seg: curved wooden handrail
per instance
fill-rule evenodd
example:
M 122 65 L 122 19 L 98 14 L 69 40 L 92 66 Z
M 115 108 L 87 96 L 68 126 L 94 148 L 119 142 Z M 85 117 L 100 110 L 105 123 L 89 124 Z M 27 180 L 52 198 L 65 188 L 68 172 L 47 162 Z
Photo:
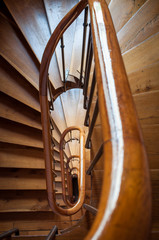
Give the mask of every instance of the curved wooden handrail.
M 109 239 L 113 240 L 119 238 L 123 240 L 143 239 L 147 239 L 149 232 L 151 216 L 151 193 L 149 173 L 146 155 L 141 132 L 136 113 L 123 62 L 118 42 L 110 14 L 105 0 L 88 0 L 90 9 L 93 40 L 93 44 L 96 74 L 99 104 L 99 108 L 101 117 L 102 131 L 104 143 L 103 146 L 105 163 L 104 164 L 104 172 L 103 185 L 101 195 L 102 197 L 99 206 L 99 211 L 91 229 L 86 238 L 87 239 Z M 71 215 L 78 211 L 82 206 L 83 194 L 79 199 L 75 205 L 69 209 L 61 209 L 56 205 L 52 182 L 51 161 L 51 154 L 49 132 L 49 125 L 47 95 L 47 84 L 49 63 L 56 46 L 63 33 L 67 28 L 87 5 L 87 0 L 81 0 L 60 23 L 51 37 L 48 43 L 44 53 L 40 70 L 40 98 L 42 113 L 42 121 L 44 145 L 44 150 L 46 163 L 47 181 L 47 187 L 49 202 L 51 207 L 54 212 L 66 215 Z
M 100 116 L 101 116 L 102 132 L 104 143 L 103 147 L 104 151 L 104 172 L 101 196 L 98 213 L 91 229 L 85 239 L 90 239 L 94 240 L 99 239 L 108 239 L 113 240 L 118 239 L 127 240 L 142 239 L 146 240 L 149 234 L 151 217 L 151 193 L 149 171 L 143 140 L 136 112 L 127 77 L 120 50 L 112 20 L 105 0 L 89 0 L 90 13 L 93 38 L 93 44 L 95 63 L 96 76 L 98 93 Z
M 66 135 L 71 131 L 78 130 L 80 133 L 80 142 L 79 167 L 80 170 L 79 171 L 78 177 L 79 185 L 79 198 L 80 200 L 81 196 L 85 196 L 85 163 L 85 159 L 83 158 L 84 146 L 83 144 L 84 134 L 83 130 L 79 127 L 77 126 L 73 126 L 68 128 L 62 133 L 60 140 L 59 148 L 60 154 L 61 171 L 62 187 L 62 192 L 63 200 L 67 206 L 72 207 L 75 205 L 71 203 L 70 202 L 66 197 L 65 179 L 64 159 L 63 150 L 63 142 Z M 69 158 L 67 162 L 68 162 L 75 156 L 79 156 L 77 155 L 73 155 L 73 156 Z M 84 198 L 81 200 L 84 201 Z M 84 192 L 80 192 L 83 191 L 84 191 Z
M 76 4 L 75 6 L 60 22 L 49 40 L 44 52 L 40 68 L 39 85 L 39 90 L 41 110 L 41 118 L 43 134 L 44 153 L 46 172 L 46 181 L 48 197 L 49 204 L 54 213 L 65 215 L 72 215 L 79 211 L 82 206 L 84 199 L 85 195 L 84 191 L 85 185 L 85 179 L 81 177 L 79 187 L 81 194 L 79 195 L 79 199 L 75 205 L 71 208 L 67 209 L 60 208 L 56 203 L 55 198 L 55 193 L 53 185 L 52 167 L 51 146 L 49 118 L 49 112 L 47 95 L 48 77 L 48 71 L 50 62 L 54 51 L 60 39 L 64 32 L 79 15 L 86 6 L 88 1 L 83 0 Z M 85 163 L 82 161 L 81 166 L 85 168 Z M 84 136 L 82 139 L 82 144 L 84 144 Z M 84 151 L 82 154 L 82 158 L 84 158 Z

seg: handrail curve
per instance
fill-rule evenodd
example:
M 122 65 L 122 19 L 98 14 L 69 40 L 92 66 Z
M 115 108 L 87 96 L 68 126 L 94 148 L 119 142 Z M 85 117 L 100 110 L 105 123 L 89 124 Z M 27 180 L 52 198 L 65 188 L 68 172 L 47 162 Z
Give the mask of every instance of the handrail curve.
M 49 115 L 49 111 L 47 95 L 48 77 L 48 72 L 49 66 L 53 53 L 54 52 L 59 40 L 64 32 L 79 15 L 85 8 L 87 4 L 87 0 L 82 0 L 74 6 L 66 16 L 60 22 L 51 36 L 48 42 L 43 55 L 40 68 L 39 85 L 39 91 L 41 111 L 41 118 L 43 134 L 44 153 L 46 172 L 46 183 L 47 187 L 48 197 L 49 204 L 54 213 L 61 215 L 60 214 L 69 216 L 74 214 L 80 210 L 83 204 L 84 199 L 85 195 L 82 190 L 81 192 L 81 197 L 79 194 L 79 199 L 73 207 L 68 209 L 64 209 L 60 207 L 56 204 L 55 197 L 55 193 L 53 184 L 51 153 L 51 144 L 50 133 L 49 120 L 50 122 Z M 82 178 L 81 179 L 80 184 L 84 186 L 83 181 L 81 184 Z M 82 143 L 83 145 L 84 143 L 84 138 L 83 136 Z
M 149 234 L 151 217 L 151 190 L 148 164 L 141 131 L 136 112 L 127 77 L 113 23 L 105 0 L 88 0 L 90 11 L 94 54 L 100 116 L 102 128 L 104 160 L 104 173 L 102 189 L 98 212 L 92 227 L 85 239 L 90 239 L 94 240 L 99 239 L 109 239 L 113 240 L 118 239 L 127 240 L 142 239 L 146 240 Z M 53 182 L 51 167 L 51 157 L 49 131 L 49 124 L 47 94 L 48 69 L 51 58 L 57 44 L 63 33 L 87 5 L 87 0 L 82 0 L 68 13 L 60 23 L 51 37 L 48 43 L 44 53 L 40 69 L 40 97 L 42 116 L 42 120 L 44 147 L 44 152 L 46 161 L 47 183 L 48 198 L 51 207 L 54 212 L 58 214 L 69 215 L 76 213 L 82 206 L 82 195 L 74 206 L 68 209 L 63 209 L 57 206 L 55 202 L 55 195 L 52 182 Z
M 84 132 L 81 127 L 76 126 L 72 126 L 65 129 L 65 130 L 62 134 L 60 140 L 59 150 L 60 152 L 61 173 L 62 185 L 62 192 L 63 200 L 67 206 L 72 207 L 75 205 L 71 203 L 70 202 L 66 197 L 65 179 L 64 161 L 63 148 L 63 142 L 66 135 L 71 131 L 78 130 L 80 133 L 80 142 L 79 167 L 78 182 L 79 180 L 79 200 L 83 205 L 85 193 L 85 160 L 83 156 L 84 150 Z M 79 156 L 77 155 L 73 155 L 72 157 L 68 158 L 67 163 L 75 156 Z
M 143 139 L 138 120 L 123 61 L 115 31 L 108 7 L 105 0 L 88 0 L 90 10 L 95 64 L 97 86 L 102 129 L 104 156 L 104 171 L 103 182 L 100 201 L 97 215 L 91 229 L 85 239 L 90 239 L 94 240 L 99 239 L 109 239 L 113 240 L 118 239 L 126 240 L 143 239 L 148 239 L 150 229 L 151 213 L 151 191 L 149 174 L 149 170 L 147 162 L 147 158 L 143 142 Z

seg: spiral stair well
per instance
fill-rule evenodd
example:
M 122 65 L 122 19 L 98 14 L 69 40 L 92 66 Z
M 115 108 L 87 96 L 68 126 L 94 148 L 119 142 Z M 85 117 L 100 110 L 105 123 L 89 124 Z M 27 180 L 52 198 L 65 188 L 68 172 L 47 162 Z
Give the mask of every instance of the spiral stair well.
M 159 85 L 159 0 L 153 0 L 33 0 L 0 0 L 0 94 L 1 98 L 0 105 L 0 239 L 26 239 L 33 240 L 53 239 L 78 240 L 82 239 L 133 240 L 159 240 L 159 234 Z

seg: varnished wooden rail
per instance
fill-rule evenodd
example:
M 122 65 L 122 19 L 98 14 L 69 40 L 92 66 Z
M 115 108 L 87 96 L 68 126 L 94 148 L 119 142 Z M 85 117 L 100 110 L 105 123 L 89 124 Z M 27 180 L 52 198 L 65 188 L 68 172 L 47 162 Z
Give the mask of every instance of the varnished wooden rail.
M 55 195 L 53 183 L 52 163 L 51 150 L 51 145 L 49 116 L 48 111 L 49 113 L 47 92 L 48 80 L 48 71 L 51 59 L 56 47 L 64 32 L 79 15 L 83 11 L 87 5 L 87 1 L 83 0 L 74 6 L 74 7 L 62 20 L 57 27 L 51 37 L 48 43 L 44 52 L 40 68 L 40 81 L 39 90 L 41 110 L 41 115 L 43 135 L 44 151 L 45 162 L 46 170 L 46 179 L 48 198 L 49 204 L 51 208 L 55 213 L 60 214 L 67 215 L 71 215 L 75 213 L 82 207 L 85 195 L 85 184 L 84 171 L 81 175 L 79 186 L 79 198 L 77 202 L 73 207 L 66 209 L 60 208 L 62 207 L 57 206 L 55 199 Z M 84 161 L 81 161 L 81 167 L 85 169 L 85 165 Z M 84 152 L 82 152 L 80 156 L 82 160 L 84 157 Z M 81 144 L 84 144 L 84 137 L 82 137 Z
M 136 240 L 148 239 L 149 235 L 151 218 L 151 193 L 149 171 L 146 154 L 143 142 L 143 139 L 129 85 L 118 42 L 113 24 L 108 7 L 105 0 L 88 0 L 90 10 L 93 44 L 95 64 L 97 86 L 99 105 L 99 110 L 101 119 L 103 143 L 104 173 L 101 195 L 101 199 L 99 204 L 98 213 L 91 229 L 85 239 L 87 240 L 106 239 Z
M 85 159 L 83 158 L 84 152 L 84 134 L 83 130 L 80 127 L 74 126 L 67 128 L 63 133 L 60 140 L 60 144 L 59 148 L 60 152 L 61 173 L 62 187 L 62 192 L 63 200 L 68 207 L 72 207 L 74 206 L 66 197 L 65 179 L 65 174 L 64 161 L 63 146 L 63 142 L 65 138 L 66 135 L 71 131 L 79 131 L 80 133 L 80 147 L 79 149 L 80 155 L 74 155 L 67 160 L 67 162 L 69 165 L 70 160 L 74 157 L 79 157 L 79 172 L 78 176 L 79 186 L 79 197 L 80 199 L 82 195 L 82 199 L 80 200 L 84 201 L 85 191 L 85 171 L 84 173 L 85 165 Z M 67 166 L 66 164 L 66 169 L 68 169 L 68 165 Z M 68 176 L 68 173 L 67 174 Z
M 128 82 L 126 73 L 112 20 L 105 0 L 88 0 L 91 18 L 91 29 L 93 41 L 93 45 L 98 96 L 103 138 L 104 173 L 102 190 L 98 213 L 91 229 L 85 239 L 87 240 L 92 239 L 108 239 L 135 240 L 148 239 L 151 219 L 151 191 L 148 164 L 141 131 Z M 51 37 L 48 43 L 44 53 L 40 70 L 40 100 L 41 104 L 43 133 L 47 178 L 47 187 L 49 203 L 54 212 L 67 215 L 73 214 L 79 210 L 83 203 L 84 196 L 80 195 L 79 199 L 75 205 L 68 209 L 61 209 L 56 205 L 52 182 L 51 161 L 49 130 L 48 104 L 47 95 L 48 68 L 52 55 L 59 40 L 64 32 L 86 6 L 88 1 L 82 0 L 68 13 L 60 23 Z M 86 94 L 88 85 L 85 83 L 85 92 Z M 88 67 L 85 72 L 89 74 Z M 85 100 L 84 107 L 87 105 Z

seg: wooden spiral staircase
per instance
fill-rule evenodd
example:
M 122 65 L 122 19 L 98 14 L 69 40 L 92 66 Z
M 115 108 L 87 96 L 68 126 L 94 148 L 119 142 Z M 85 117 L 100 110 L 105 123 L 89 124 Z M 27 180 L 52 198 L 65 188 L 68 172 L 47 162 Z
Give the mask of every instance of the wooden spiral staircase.
M 1 54 L 0 61 L 0 93 L 1 97 L 0 106 L 0 207 L 0 233 L 13 228 L 18 228 L 21 236 L 12 236 L 12 239 L 45 239 L 55 224 L 58 228 L 58 234 L 55 239 L 84 239 L 90 229 L 95 217 L 89 210 L 91 204 L 94 208 L 93 213 L 96 214 L 98 207 L 102 185 L 104 164 L 104 156 L 100 154 L 100 158 L 90 175 L 86 175 L 85 203 L 89 204 L 73 215 L 69 216 L 56 215 L 52 211 L 48 203 L 46 190 L 45 169 L 43 150 L 42 132 L 39 97 L 39 79 L 40 65 L 45 47 L 57 25 L 78 1 L 69 0 L 65 1 L 41 0 L 2 0 L 0 4 L 0 50 Z M 138 0 L 134 1 L 128 0 L 107 0 L 119 42 L 131 90 L 142 129 L 148 156 L 152 190 L 152 222 L 150 240 L 159 240 L 159 196 L 158 192 L 159 170 L 159 156 L 158 152 L 159 140 L 159 83 L 158 79 L 159 67 L 159 37 L 158 33 L 159 25 L 159 2 L 155 0 Z M 55 177 L 55 193 L 57 204 L 65 209 L 65 204 L 62 197 L 62 187 L 59 145 L 62 132 L 69 127 L 76 125 L 83 128 L 87 137 L 88 128 L 83 126 L 86 112 L 83 108 L 83 98 L 82 84 L 79 84 L 80 74 L 84 11 L 65 32 L 64 37 L 58 45 L 50 63 L 49 74 L 53 96 L 57 98 L 54 102 L 54 111 L 50 111 L 52 116 L 54 152 L 55 167 L 54 171 Z M 103 142 L 102 134 L 101 115 L 98 114 L 92 133 L 90 150 L 86 150 L 86 170 L 91 162 L 95 157 Z M 74 154 L 75 144 L 69 142 L 65 149 L 66 158 Z M 89 118 L 92 119 L 97 98 L 95 90 L 91 103 Z M 65 70 L 63 63 L 61 49 L 64 49 L 65 59 Z M 90 78 L 93 77 L 93 66 L 90 70 Z M 142 223 L 138 227 L 139 233 L 142 228 Z M 88 83 L 88 93 L 92 87 Z M 147 199 L 151 193 L 147 191 Z

